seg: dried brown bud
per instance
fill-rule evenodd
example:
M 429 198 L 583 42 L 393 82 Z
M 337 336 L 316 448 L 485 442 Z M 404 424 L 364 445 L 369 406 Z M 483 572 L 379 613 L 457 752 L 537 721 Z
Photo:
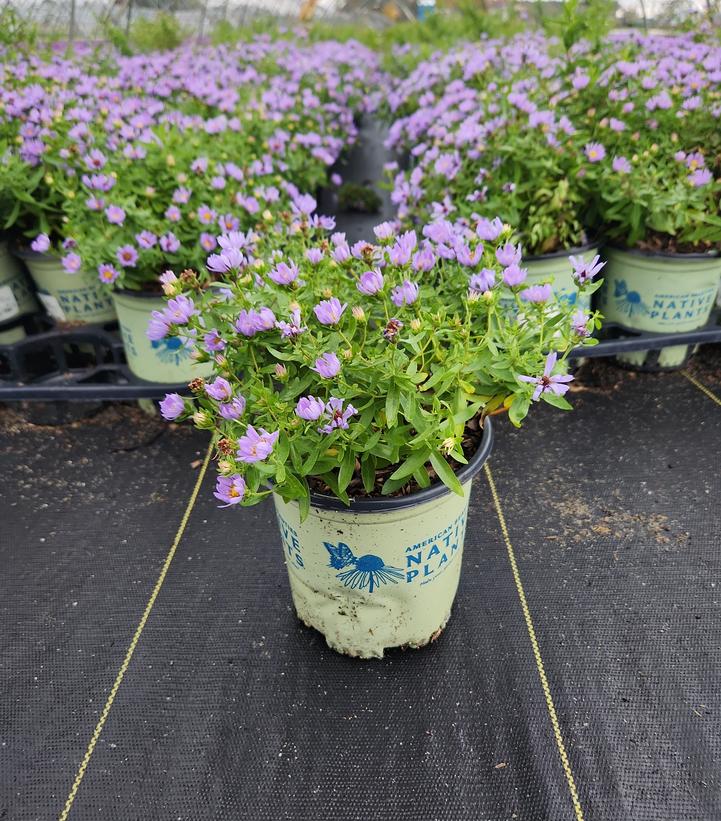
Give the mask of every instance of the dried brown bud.
M 234 445 L 232 441 L 226 438 L 222 438 L 217 442 L 218 451 L 226 455 L 230 455 L 234 449 Z
M 205 383 L 204 379 L 200 377 L 196 377 L 187 384 L 192 393 L 199 393 L 203 391 Z

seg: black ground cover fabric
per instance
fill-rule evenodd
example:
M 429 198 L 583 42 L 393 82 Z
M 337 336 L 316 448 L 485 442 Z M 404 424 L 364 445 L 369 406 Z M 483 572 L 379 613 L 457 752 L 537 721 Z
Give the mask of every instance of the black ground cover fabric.
M 293 613 L 271 506 L 221 512 L 214 504 L 210 472 L 73 804 L 72 819 L 298 819 L 416 819 L 444 821 L 575 818 L 491 493 L 482 475 L 474 487 L 461 586 L 451 622 L 439 641 L 422 651 L 392 652 L 382 661 L 348 660 L 328 650 L 319 634 L 298 624 Z M 719 575 L 721 409 L 681 375 L 633 375 L 603 364 L 585 372 L 571 414 L 543 408 L 518 432 L 501 422 L 491 463 L 586 820 L 712 821 L 721 817 L 719 782 L 721 685 Z M 187 429 L 166 430 L 129 408 L 110 408 L 85 424 L 51 428 L 22 424 L 7 410 L 0 417 L 2 524 L 1 748 L 0 819 L 56 819 L 182 515 L 207 440 Z M 708 348 L 694 373 L 721 396 L 721 355 Z

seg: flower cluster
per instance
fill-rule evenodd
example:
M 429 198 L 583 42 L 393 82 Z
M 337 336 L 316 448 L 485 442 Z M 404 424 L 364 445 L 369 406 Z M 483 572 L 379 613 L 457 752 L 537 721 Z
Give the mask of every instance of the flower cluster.
M 328 489 L 347 503 L 350 494 L 390 494 L 412 482 L 427 488 L 434 475 L 455 491 L 460 488 L 452 466 L 467 462 L 466 425 L 500 409 L 507 409 L 513 424 L 520 424 L 535 399 L 568 409 L 566 355 L 573 346 L 595 342 L 588 337 L 599 320 L 557 300 L 547 284 L 529 286 L 519 247 L 511 241 L 511 228 L 497 220 L 459 221 L 435 220 L 421 230 L 401 232 L 393 222 L 375 228 L 376 242 L 349 243 L 342 232 L 323 239 L 307 216 L 296 233 L 293 251 L 256 256 L 251 268 L 237 261 L 222 273 L 222 279 L 205 287 L 198 276 L 165 277 L 172 293 L 165 311 L 151 323 L 151 333 L 177 334 L 195 339 L 197 359 L 214 363 L 215 377 L 191 382 L 192 398 L 168 395 L 161 406 L 167 419 L 191 418 L 198 427 L 215 431 L 219 455 L 216 497 L 228 505 L 255 503 L 273 489 L 287 499 L 298 499 L 307 510 L 311 487 Z M 597 267 L 580 260 L 575 266 L 579 290 L 595 290 Z M 231 234 L 220 237 L 221 248 L 233 247 Z
M 285 211 L 301 218 L 315 210 L 315 201 L 301 192 L 314 190 L 326 181 L 329 167 L 358 136 L 354 116 L 372 105 L 371 85 L 376 81 L 378 58 L 361 45 L 257 39 L 234 48 L 187 49 L 134 57 L 113 56 L 94 64 L 86 57 L 45 59 L 34 55 L 0 63 L 0 144 L 9 146 L 2 155 L 0 181 L 0 219 L 34 240 L 33 250 L 58 253 L 67 272 L 94 271 L 103 283 L 133 288 L 151 287 L 165 268 L 201 268 L 210 252 L 217 251 L 210 268 L 253 260 L 241 246 L 235 255 L 217 246 L 217 236 L 239 231 L 263 235 Z
M 508 40 L 492 39 L 462 46 L 423 62 L 388 94 L 388 108 L 393 117 L 387 145 L 407 153 L 408 169 L 400 171 L 392 163 L 393 197 L 403 221 L 499 215 L 517 228 L 525 250 L 535 255 L 584 245 L 589 235 L 604 234 L 618 244 L 697 250 L 721 244 L 721 224 L 718 214 L 721 191 L 715 159 L 719 149 L 721 47 L 689 33 L 670 36 L 612 35 L 596 47 L 582 40 L 562 53 L 556 39 L 525 33 Z

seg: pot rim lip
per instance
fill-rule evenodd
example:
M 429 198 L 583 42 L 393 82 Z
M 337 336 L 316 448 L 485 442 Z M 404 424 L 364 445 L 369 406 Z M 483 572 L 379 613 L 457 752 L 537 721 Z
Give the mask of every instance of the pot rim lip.
M 365 513 L 378 513 L 395 511 L 416 506 L 452 493 L 441 481 L 431 486 L 406 496 L 392 497 L 350 498 L 350 505 L 346 505 L 337 497 L 311 492 L 310 497 L 310 506 L 322 510 Z M 461 484 L 469 482 L 479 473 L 489 456 L 493 445 L 493 431 L 490 417 L 485 417 L 480 445 L 468 463 L 455 473 Z
M 590 241 L 582 245 L 543 254 L 531 256 L 524 256 L 521 264 L 529 262 L 542 262 L 548 260 L 564 257 L 574 254 L 583 253 L 594 250 L 600 250 L 601 244 L 599 240 L 594 241 Z
M 53 253 L 43 252 L 36 252 L 29 248 L 8 243 L 8 244 L 13 255 L 22 259 L 40 260 L 55 261 L 60 262 L 61 258 L 59 255 Z
M 606 243 L 604 247 L 612 251 L 624 253 L 634 256 L 649 258 L 661 258 L 668 261 L 683 260 L 697 260 L 720 259 L 721 253 L 717 250 L 711 250 L 707 252 L 675 253 L 664 251 L 652 251 L 635 248 L 627 248 L 611 243 Z

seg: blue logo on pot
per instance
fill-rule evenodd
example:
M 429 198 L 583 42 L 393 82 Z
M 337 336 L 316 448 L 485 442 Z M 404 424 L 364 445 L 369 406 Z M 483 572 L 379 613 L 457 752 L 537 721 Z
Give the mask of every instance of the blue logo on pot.
M 404 579 L 403 571 L 394 567 L 386 566 L 381 558 L 370 553 L 356 558 L 349 546 L 341 541 L 337 544 L 323 542 L 330 555 L 329 567 L 343 571 L 335 575 L 346 587 L 362 590 L 368 589 L 368 593 L 373 593 L 374 589 L 386 583 L 391 583 L 395 584 Z
M 151 341 L 152 347 L 158 359 L 165 364 L 172 364 L 179 365 L 185 360 L 190 359 L 190 352 L 179 337 L 170 337 L 159 340 Z
M 648 314 L 649 310 L 641 298 L 640 294 L 636 291 L 629 291 L 625 280 L 616 280 L 615 285 L 614 296 L 617 310 L 629 318 L 639 315 Z

